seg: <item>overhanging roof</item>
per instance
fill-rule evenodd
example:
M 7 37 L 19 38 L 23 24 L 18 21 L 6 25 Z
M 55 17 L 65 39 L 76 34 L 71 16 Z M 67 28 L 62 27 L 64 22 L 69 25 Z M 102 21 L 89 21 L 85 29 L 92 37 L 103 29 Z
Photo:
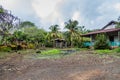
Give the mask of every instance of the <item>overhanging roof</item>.
M 120 28 L 112 28 L 114 29 L 110 29 L 100 30 L 96 31 L 87 33 L 88 34 L 84 34 L 81 36 L 89 36 L 95 34 L 103 33 L 107 33 L 111 32 L 120 31 Z

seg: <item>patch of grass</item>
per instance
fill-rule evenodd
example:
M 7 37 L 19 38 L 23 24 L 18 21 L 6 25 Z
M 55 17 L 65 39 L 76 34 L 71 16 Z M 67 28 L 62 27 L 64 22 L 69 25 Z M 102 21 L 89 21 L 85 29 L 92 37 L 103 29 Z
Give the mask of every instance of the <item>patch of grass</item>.
M 35 54 L 36 50 L 32 49 L 27 49 L 25 50 L 19 50 L 18 53 L 23 54 Z
M 57 49 L 53 49 L 49 50 L 43 51 L 39 54 L 46 55 L 56 55 L 61 53 L 61 50 Z
M 117 48 L 112 50 L 112 52 L 113 50 L 112 55 L 120 57 L 120 48 Z
M 5 52 L 10 52 L 11 50 L 11 48 L 7 46 L 0 46 L 0 51 Z
M 113 52 L 120 53 L 120 48 L 117 48 L 112 50 L 115 51 Z
M 9 55 L 9 53 L 7 52 L 0 52 L 0 59 L 2 59 Z
M 104 50 L 95 50 L 95 53 L 100 54 L 109 54 L 113 52 L 113 50 L 109 50 L 108 49 Z
M 81 51 L 90 50 L 87 48 L 80 48 Z

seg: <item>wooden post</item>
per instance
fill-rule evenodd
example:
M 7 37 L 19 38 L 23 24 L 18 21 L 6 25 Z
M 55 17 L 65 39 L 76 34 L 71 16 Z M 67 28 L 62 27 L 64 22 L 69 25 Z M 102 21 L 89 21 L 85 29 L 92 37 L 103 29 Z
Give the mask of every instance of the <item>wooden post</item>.
M 118 31 L 118 46 L 120 46 L 120 31 Z
M 92 39 L 92 35 L 90 35 L 91 42 L 91 46 L 94 46 L 92 44 L 93 40 Z

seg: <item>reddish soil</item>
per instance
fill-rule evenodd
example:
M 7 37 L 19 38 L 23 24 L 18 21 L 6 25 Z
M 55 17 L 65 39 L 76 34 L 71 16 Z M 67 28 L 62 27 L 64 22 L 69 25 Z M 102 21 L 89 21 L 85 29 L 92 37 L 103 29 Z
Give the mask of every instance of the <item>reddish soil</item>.
M 93 52 L 87 51 L 83 52 L 78 53 L 80 54 L 76 54 L 68 55 L 59 59 L 31 59 L 23 58 L 23 55 L 19 54 L 13 56 L 6 60 L 0 60 L 0 80 L 120 80 L 120 59 L 109 55 L 102 56 L 93 54 L 90 54 Z

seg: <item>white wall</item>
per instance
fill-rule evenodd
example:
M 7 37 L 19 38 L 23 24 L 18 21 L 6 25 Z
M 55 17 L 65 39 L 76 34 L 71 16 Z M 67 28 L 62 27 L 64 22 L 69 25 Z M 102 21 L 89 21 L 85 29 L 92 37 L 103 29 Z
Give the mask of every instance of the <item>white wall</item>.
M 108 26 L 104 29 L 110 29 L 115 28 L 116 25 L 114 24 L 109 26 Z
M 117 42 L 118 42 L 118 36 L 114 36 L 114 41 Z

